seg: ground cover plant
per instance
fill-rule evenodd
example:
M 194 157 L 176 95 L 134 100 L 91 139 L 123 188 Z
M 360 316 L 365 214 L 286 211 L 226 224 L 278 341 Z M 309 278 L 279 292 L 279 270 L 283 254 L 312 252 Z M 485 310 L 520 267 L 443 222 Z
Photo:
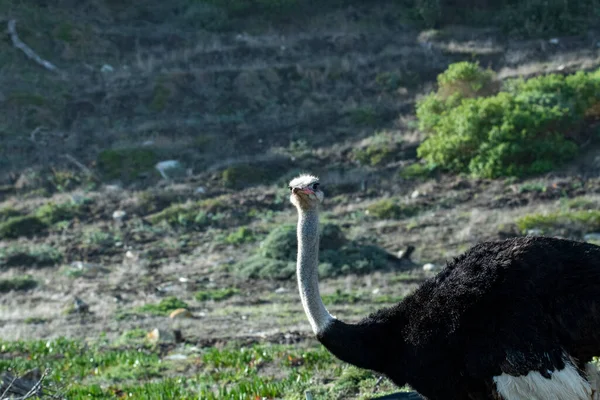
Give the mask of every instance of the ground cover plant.
M 136 331 L 124 332 L 119 342 L 109 342 L 105 340 L 90 342 L 62 339 L 43 341 L 0 342 L 0 368 L 20 375 L 34 368 L 46 368 L 48 373 L 43 386 L 50 393 L 60 393 L 68 399 L 113 399 L 122 397 L 152 399 L 213 399 L 270 398 L 303 399 L 305 390 L 310 390 L 316 397 L 341 398 L 347 396 L 367 396 L 376 390 L 378 394 L 389 393 L 392 388 L 387 381 L 374 388 L 378 377 L 369 371 L 360 371 L 353 367 L 343 365 L 319 345 L 299 346 L 270 344 L 230 345 L 223 348 L 200 348 L 190 345 L 182 345 L 165 354 L 161 349 L 139 339 L 141 335 Z

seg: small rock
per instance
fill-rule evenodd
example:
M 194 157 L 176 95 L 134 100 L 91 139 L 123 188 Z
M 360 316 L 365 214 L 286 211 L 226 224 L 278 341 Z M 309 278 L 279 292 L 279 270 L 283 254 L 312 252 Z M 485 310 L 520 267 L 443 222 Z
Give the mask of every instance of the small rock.
M 188 310 L 183 308 L 179 308 L 171 312 L 169 316 L 172 319 L 174 319 L 191 318 L 192 316 L 191 312 Z
M 412 192 L 410 196 L 412 200 L 413 199 L 414 199 L 420 196 L 420 192 L 417 190 L 416 190 Z
M 380 288 L 377 288 L 373 290 L 372 293 L 374 295 L 376 295 L 380 293 Z
M 127 214 L 126 211 L 122 210 L 117 210 L 113 212 L 112 217 L 114 220 L 121 221 L 124 219 Z
M 284 287 L 280 287 L 278 288 L 274 291 L 276 294 L 280 294 L 287 293 L 288 291 L 288 289 Z
M 174 343 L 176 340 L 175 334 L 170 331 L 157 328 L 147 333 L 147 340 L 154 344 L 159 343 Z
M 596 242 L 600 242 L 600 233 L 591 233 L 584 235 L 584 240 L 588 242 L 591 241 Z
M 530 229 L 526 231 L 526 236 L 541 236 L 543 233 L 544 232 L 540 229 Z
M 110 73 L 114 72 L 114 67 L 108 64 L 103 64 L 100 70 L 100 71 L 104 73 Z
M 206 193 L 206 189 L 204 187 L 200 186 L 201 187 L 196 188 L 195 193 L 198 194 L 202 194 Z
M 179 361 L 183 361 L 188 359 L 188 356 L 184 354 L 172 354 L 165 357 L 164 356 L 164 360 Z
M 184 277 L 180 277 L 178 278 L 179 282 L 183 283 L 187 283 L 191 280 L 188 278 Z
M 426 263 L 428 264 L 424 264 L 422 268 L 424 272 L 425 271 L 428 272 L 433 271 L 437 268 L 434 264 L 430 263 Z
M 156 169 L 161 175 L 164 179 L 170 179 L 166 172 L 169 171 L 177 170 L 181 170 L 182 169 L 182 165 L 179 161 L 175 160 L 166 160 L 164 161 L 158 162 L 155 166 Z
M 147 140 L 142 143 L 142 146 L 146 146 L 145 147 L 154 145 L 154 141 L 152 140 Z
M 109 269 L 105 268 L 99 264 L 89 263 L 81 261 L 75 261 L 70 264 L 76 271 L 82 272 L 85 276 L 90 277 L 94 276 L 100 273 L 109 273 L 110 271 Z
M 552 38 L 547 41 L 551 44 L 557 45 L 558 43 L 559 45 L 559 39 L 557 38 Z

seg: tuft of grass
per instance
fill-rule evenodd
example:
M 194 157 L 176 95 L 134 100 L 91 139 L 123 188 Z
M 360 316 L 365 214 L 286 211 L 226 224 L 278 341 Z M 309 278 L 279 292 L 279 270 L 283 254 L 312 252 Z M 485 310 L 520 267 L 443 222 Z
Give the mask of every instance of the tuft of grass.
M 38 283 L 30 276 L 26 275 L 7 279 L 0 279 L 0 293 L 7 293 L 11 291 L 24 291 L 31 290 L 37 287 Z
M 199 301 L 210 301 L 208 300 L 217 301 L 221 301 L 231 297 L 239 293 L 239 290 L 235 288 L 223 288 L 219 289 L 213 289 L 197 291 L 195 295 L 195 299 Z
M 62 253 L 55 248 L 47 245 L 29 246 L 16 245 L 0 249 L 0 267 L 14 267 L 18 266 L 27 267 L 44 267 L 57 265 L 62 261 L 63 257 Z
M 392 199 L 385 199 L 376 202 L 368 206 L 367 209 L 368 214 L 380 219 L 400 219 L 410 217 L 418 214 L 421 209 L 420 207 L 416 205 L 404 204 L 400 203 L 396 200 Z
M 173 311 L 177 309 L 182 308 L 188 309 L 189 305 L 181 300 L 173 296 L 162 299 L 158 304 L 147 304 L 136 308 L 135 311 L 139 313 L 157 315 L 163 316 L 168 315 Z

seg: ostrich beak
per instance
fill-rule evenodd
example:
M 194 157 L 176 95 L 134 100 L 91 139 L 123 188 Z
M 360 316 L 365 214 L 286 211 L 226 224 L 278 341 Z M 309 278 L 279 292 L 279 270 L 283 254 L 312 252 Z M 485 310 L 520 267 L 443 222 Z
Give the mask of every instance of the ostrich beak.
M 293 194 L 303 193 L 304 194 L 314 194 L 314 191 L 309 188 L 304 188 L 294 187 L 292 190 Z

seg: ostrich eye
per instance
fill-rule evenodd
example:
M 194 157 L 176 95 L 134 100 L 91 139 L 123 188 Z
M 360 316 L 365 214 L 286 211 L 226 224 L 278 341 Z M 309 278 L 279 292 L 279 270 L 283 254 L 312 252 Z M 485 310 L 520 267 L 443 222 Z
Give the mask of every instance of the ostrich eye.
M 292 191 L 292 187 L 290 186 L 288 186 L 288 188 L 291 192 Z
M 312 186 L 313 190 L 317 190 L 320 184 L 318 183 L 314 183 Z

